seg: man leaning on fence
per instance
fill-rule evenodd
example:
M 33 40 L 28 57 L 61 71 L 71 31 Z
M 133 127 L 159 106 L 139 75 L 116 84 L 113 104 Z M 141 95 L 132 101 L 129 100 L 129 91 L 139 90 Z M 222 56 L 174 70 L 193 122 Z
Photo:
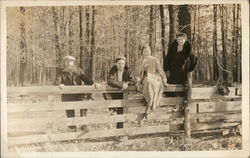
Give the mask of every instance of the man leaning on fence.
M 55 80 L 54 85 L 59 86 L 59 88 L 63 89 L 64 86 L 71 86 L 88 85 L 92 85 L 96 87 L 96 88 L 100 86 L 99 85 L 95 83 L 84 74 L 83 70 L 76 66 L 75 63 L 75 58 L 72 56 L 71 56 L 68 55 L 63 58 L 63 67 L 57 75 Z M 62 94 L 61 97 L 62 101 L 80 101 L 92 99 L 91 95 L 85 94 Z M 73 109 L 69 109 L 71 110 L 66 110 L 66 116 L 69 117 L 75 117 L 75 110 Z M 76 131 L 76 126 L 68 126 L 69 130 L 72 131 Z M 86 111 L 84 109 L 80 109 L 80 116 L 82 117 Z M 86 128 L 86 126 L 82 126 L 81 128 Z

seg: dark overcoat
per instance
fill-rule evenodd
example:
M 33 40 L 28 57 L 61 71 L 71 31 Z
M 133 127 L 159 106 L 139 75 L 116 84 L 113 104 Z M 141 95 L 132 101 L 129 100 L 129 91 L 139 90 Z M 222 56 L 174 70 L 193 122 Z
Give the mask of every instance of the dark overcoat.
M 107 84 L 112 87 L 122 89 L 124 83 L 128 82 L 133 81 L 133 79 L 130 74 L 128 67 L 126 66 L 123 72 L 122 77 L 122 81 L 118 81 L 118 70 L 117 66 L 114 66 L 110 69 L 107 80 Z M 123 97 L 121 93 L 111 93 L 109 94 L 104 94 L 104 98 L 107 99 L 122 99 Z
M 55 80 L 54 85 L 59 86 L 57 85 L 64 84 L 65 86 L 84 85 L 82 84 L 88 85 L 92 85 L 94 82 L 85 75 L 82 69 L 78 68 L 77 68 L 73 71 L 72 75 L 67 69 L 61 69 L 57 75 Z M 81 101 L 85 99 L 90 95 L 86 94 L 62 94 L 62 101 Z
M 185 70 L 184 66 L 186 59 L 190 56 L 191 52 L 191 45 L 189 41 L 185 41 L 183 48 L 184 49 L 180 52 L 179 53 L 177 49 L 178 45 L 177 40 L 175 40 L 170 46 L 168 50 L 167 54 L 164 59 L 163 68 L 164 66 L 164 71 L 168 71 L 170 72 L 170 76 L 168 79 L 168 83 L 173 84 L 185 84 L 187 75 L 187 71 Z

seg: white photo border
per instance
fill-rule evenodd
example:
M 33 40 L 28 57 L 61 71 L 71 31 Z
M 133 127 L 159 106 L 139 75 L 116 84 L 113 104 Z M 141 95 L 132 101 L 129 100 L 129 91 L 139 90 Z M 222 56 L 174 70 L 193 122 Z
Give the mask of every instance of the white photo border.
M 27 1 L 23 0 L 19 1 L 14 1 L 10 0 L 8 1 L 1 1 L 1 46 L 1 107 L 1 157 L 26 157 L 24 158 L 33 157 L 41 158 L 44 157 L 66 157 L 64 158 L 73 157 L 87 157 L 91 158 L 98 157 L 112 157 L 116 158 L 121 157 L 142 158 L 157 157 L 161 158 L 172 157 L 185 157 L 189 158 L 200 157 L 229 157 L 236 158 L 240 157 L 244 158 L 250 156 L 249 151 L 249 111 L 249 43 L 249 2 L 246 0 L 212 0 L 208 1 L 204 0 L 176 0 L 160 1 L 162 0 L 154 1 L 134 1 L 130 0 L 124 1 L 107 1 L 103 0 L 95 1 L 59 1 L 39 1 L 35 0 L 31 1 Z M 90 5 L 133 5 L 172 4 L 178 5 L 185 4 L 232 4 L 234 3 L 241 4 L 242 34 L 242 94 L 243 92 L 242 101 L 242 131 L 243 129 L 242 146 L 243 146 L 242 150 L 228 151 L 182 151 L 168 152 L 170 151 L 162 152 L 94 152 L 50 152 L 19 153 L 8 153 L 7 150 L 7 90 L 6 67 L 6 45 L 7 47 L 6 39 L 7 35 L 6 28 L 6 7 L 25 6 L 57 6 Z

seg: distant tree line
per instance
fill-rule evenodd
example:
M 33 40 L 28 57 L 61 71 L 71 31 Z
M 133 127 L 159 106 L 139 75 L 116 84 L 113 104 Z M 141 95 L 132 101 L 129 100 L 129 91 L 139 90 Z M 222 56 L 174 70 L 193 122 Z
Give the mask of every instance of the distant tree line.
M 193 53 L 197 56 L 199 61 L 196 69 L 193 73 L 193 80 L 197 83 L 215 83 L 219 79 L 232 83 L 233 82 L 242 82 L 241 53 L 241 8 L 239 4 L 216 4 L 212 5 L 149 5 L 141 6 L 131 5 L 103 6 L 62 6 L 40 7 L 7 7 L 7 78 L 8 86 L 18 86 L 35 84 L 40 85 L 51 85 L 59 68 L 61 67 L 63 55 L 71 55 L 77 58 L 77 63 L 84 71 L 88 76 L 97 81 L 105 81 L 109 70 L 114 63 L 115 56 L 122 55 L 127 57 L 128 65 L 132 70 L 136 68 L 136 61 L 138 60 L 140 52 L 140 46 L 145 43 L 149 44 L 152 50 L 152 54 L 162 60 L 167 53 L 168 47 L 175 39 L 176 33 L 183 32 L 187 34 L 188 40 L 192 43 Z

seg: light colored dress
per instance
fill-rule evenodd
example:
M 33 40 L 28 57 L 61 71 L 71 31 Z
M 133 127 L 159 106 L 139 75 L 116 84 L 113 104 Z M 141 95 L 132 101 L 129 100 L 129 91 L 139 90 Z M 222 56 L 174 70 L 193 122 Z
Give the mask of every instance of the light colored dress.
M 143 57 L 139 59 L 138 63 L 138 67 L 136 68 L 135 75 L 137 79 L 137 80 L 141 81 L 142 87 L 141 92 L 147 104 L 147 106 L 144 113 L 148 114 L 150 111 L 150 109 L 154 111 L 159 104 L 162 98 L 162 94 L 164 90 L 164 84 L 162 83 L 166 83 L 167 80 L 162 67 L 161 68 L 159 60 L 155 57 L 151 56 L 146 56 L 148 57 Z

